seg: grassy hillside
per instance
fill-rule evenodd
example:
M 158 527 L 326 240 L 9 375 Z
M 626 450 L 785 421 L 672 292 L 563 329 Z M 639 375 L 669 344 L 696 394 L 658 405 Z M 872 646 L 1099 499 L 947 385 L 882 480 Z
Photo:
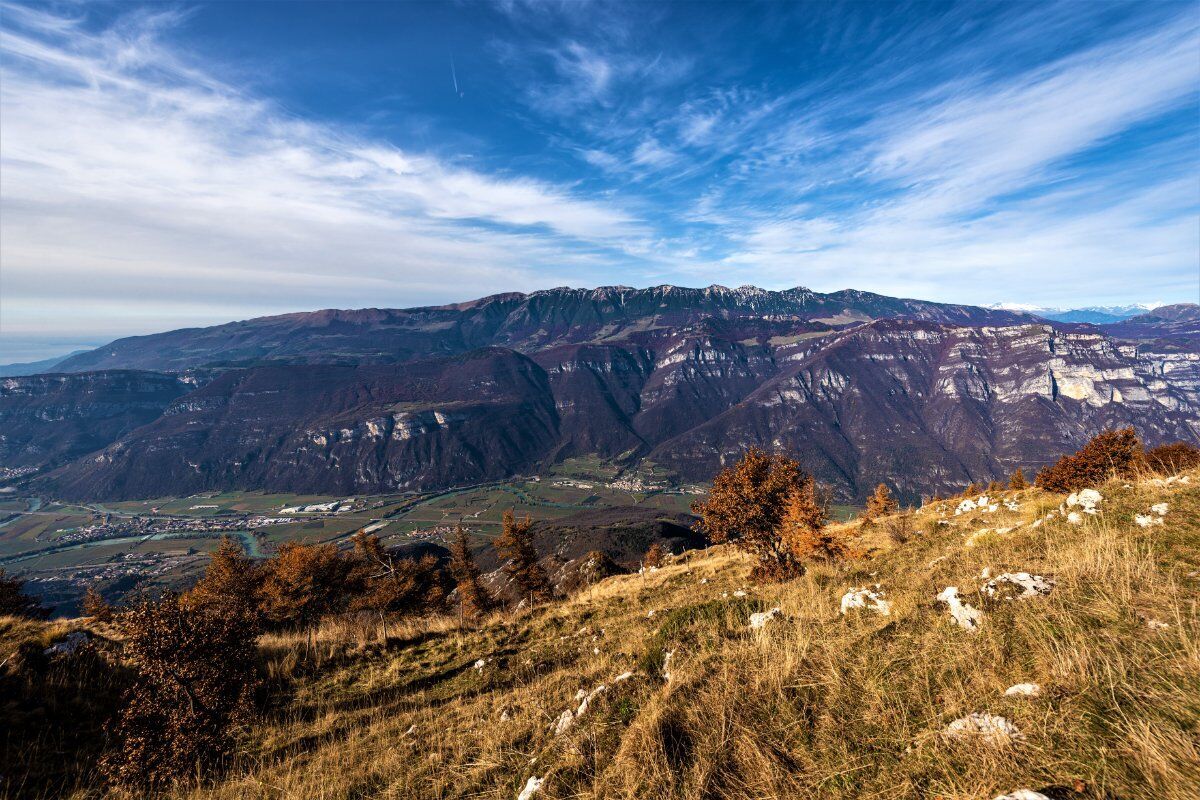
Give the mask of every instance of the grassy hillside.
M 515 798 L 528 786 L 541 786 L 526 798 L 991 798 L 1023 788 L 1067 798 L 1192 798 L 1200 786 L 1200 472 L 1186 481 L 1113 482 L 1099 488 L 1098 514 L 1044 519 L 1066 499 L 1034 489 L 993 496 L 996 510 L 955 513 L 957 499 L 887 518 L 866 529 L 845 523 L 867 557 L 814 567 L 802 578 L 781 584 L 751 585 L 749 560 L 727 547 L 690 553 L 649 574 L 613 577 L 567 601 L 520 615 L 498 615 L 476 629 L 460 629 L 454 618 L 391 625 L 384 645 L 377 628 L 328 623 L 313 635 L 265 636 L 260 648 L 274 699 L 258 725 L 245 733 L 239 758 L 216 783 L 177 795 L 192 798 Z M 1011 600 L 979 594 L 991 574 L 1026 572 L 1054 581 L 1050 594 Z M 975 713 L 1001 717 L 1012 726 L 1005 735 L 943 735 L 951 722 Z M 891 613 L 859 608 L 840 614 L 841 598 L 852 588 L 880 585 Z M 949 586 L 981 614 L 978 631 L 958 627 L 937 595 Z M 17 636 L 47 634 L 12 624 L 0 630 L 6 653 Z M 1162 524 L 1134 522 L 1157 503 L 1168 504 Z M 751 631 L 750 615 L 775 608 L 782 613 Z M 1037 683 L 1039 696 L 1006 695 L 1006 688 Z

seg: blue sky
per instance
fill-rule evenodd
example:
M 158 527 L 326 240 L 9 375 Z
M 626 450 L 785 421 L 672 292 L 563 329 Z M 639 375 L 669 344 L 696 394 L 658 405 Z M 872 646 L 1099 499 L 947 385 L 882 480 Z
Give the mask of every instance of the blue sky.
M 1200 10 L 1196 3 L 611 3 L 506 1 L 482 3 L 0 4 L 0 362 L 44 356 L 129 334 L 321 307 L 411 306 L 562 285 L 753 284 L 770 288 L 857 289 L 944 301 L 1058 306 L 1196 301 L 1200 286 Z

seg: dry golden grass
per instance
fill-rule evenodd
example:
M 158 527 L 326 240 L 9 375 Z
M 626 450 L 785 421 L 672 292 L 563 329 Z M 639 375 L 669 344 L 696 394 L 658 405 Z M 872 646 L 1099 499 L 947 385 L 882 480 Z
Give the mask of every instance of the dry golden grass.
M 244 739 L 242 754 L 218 783 L 176 794 L 193 800 L 245 798 L 515 798 L 530 776 L 547 779 L 537 800 L 568 798 L 990 798 L 1020 788 L 1064 787 L 1072 796 L 1182 800 L 1200 794 L 1200 471 L 1185 485 L 1107 484 L 1099 515 L 1072 526 L 1061 517 L 1030 527 L 1064 498 L 1034 489 L 1002 494 L 1020 502 L 1020 510 L 953 516 L 954 500 L 877 520 L 856 543 L 870 558 L 816 566 L 800 579 L 780 584 L 750 585 L 751 562 L 728 547 L 689 553 L 645 575 L 618 576 L 532 615 L 493 615 L 477 627 L 460 629 L 455 618 L 390 624 L 385 646 L 378 624 L 328 623 L 310 634 L 264 636 L 261 649 L 278 700 Z M 1053 577 L 1058 585 L 1048 597 L 985 603 L 977 593 L 985 566 L 994 573 L 1024 571 Z M 974 711 L 1011 719 L 1025 738 L 1002 746 L 947 741 L 940 733 L 949 722 Z M 840 615 L 839 600 L 850 587 L 881 584 L 892 606 L 889 617 L 862 610 Z M 949 585 L 985 613 L 978 633 L 960 630 L 934 598 Z M 565 735 L 551 730 L 564 710 L 577 708 L 576 692 L 607 685 Z M 1171 505 L 1163 526 L 1136 527 L 1131 518 L 1158 501 Z M 749 614 L 778 606 L 784 614 L 760 632 L 748 630 Z M 1044 690 L 1037 698 L 1005 697 L 1007 686 L 1035 682 Z M 661 677 L 665 655 L 671 651 L 669 683 Z M 972 535 L 985 528 L 1010 528 L 1010 532 Z M 632 669 L 634 677 L 614 685 L 614 677 Z

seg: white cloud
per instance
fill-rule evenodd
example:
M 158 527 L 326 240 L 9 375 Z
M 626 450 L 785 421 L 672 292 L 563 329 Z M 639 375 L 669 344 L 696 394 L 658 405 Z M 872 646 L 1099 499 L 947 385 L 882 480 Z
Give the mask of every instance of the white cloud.
M 575 282 L 600 273 L 598 253 L 621 253 L 646 233 L 632 215 L 610 204 L 578 198 L 564 188 L 531 178 L 483 174 L 426 154 L 409 153 L 326 126 L 304 123 L 197 70 L 157 44 L 155 31 L 178 20 L 172 16 L 136 16 L 100 34 L 87 34 L 70 21 L 24 7 L 18 11 L 21 28 L 0 33 L 5 70 L 0 96 L 3 184 L 0 248 L 4 336 L 27 335 L 47 330 L 108 330 L 141 314 L 149 331 L 176 318 L 222 320 L 234 313 L 361 304 L 373 297 L 382 306 L 540 286 L 546 279 Z

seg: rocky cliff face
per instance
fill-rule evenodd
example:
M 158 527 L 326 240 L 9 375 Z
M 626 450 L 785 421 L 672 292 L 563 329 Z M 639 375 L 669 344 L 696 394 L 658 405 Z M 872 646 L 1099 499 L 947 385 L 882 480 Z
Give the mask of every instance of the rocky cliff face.
M 102 373 L 40 375 L 0 378 L 0 477 L 10 477 L 51 467 L 110 444 L 122 436 L 159 417 L 170 403 L 194 387 L 185 380 L 175 376 L 133 371 L 111 371 Z
M 631 465 L 648 458 L 686 480 L 703 481 L 752 444 L 794 453 L 844 498 L 861 498 L 882 480 L 909 498 L 1003 476 L 1018 466 L 1031 470 L 1077 447 L 1102 428 L 1133 424 L 1148 441 L 1200 440 L 1200 353 L 1115 340 L 1091 329 L 1067 333 L 1048 324 L 966 327 L 911 320 L 883 320 L 842 329 L 807 321 L 744 318 L 630 332 L 622 341 L 556 345 L 527 355 L 496 347 L 401 365 L 267 365 L 231 370 L 166 406 L 161 417 L 52 475 L 54 491 L 84 497 L 143 497 L 220 488 L 359 493 L 464 485 L 531 473 L 567 456 L 593 455 Z
M 1062 333 L 1047 325 L 964 328 L 917 323 L 881 322 L 829 337 L 818 347 L 790 354 L 776 350 L 776 359 L 790 364 L 735 406 L 676 438 L 659 444 L 649 455 L 687 477 L 703 479 L 751 443 L 795 452 L 823 479 L 860 498 L 877 482 L 887 481 L 908 497 L 957 488 L 970 481 L 1001 477 L 1016 467 L 1035 468 L 1077 447 L 1098 429 L 1133 424 L 1148 441 L 1200 440 L 1200 401 L 1191 354 L 1156 355 L 1093 333 Z

